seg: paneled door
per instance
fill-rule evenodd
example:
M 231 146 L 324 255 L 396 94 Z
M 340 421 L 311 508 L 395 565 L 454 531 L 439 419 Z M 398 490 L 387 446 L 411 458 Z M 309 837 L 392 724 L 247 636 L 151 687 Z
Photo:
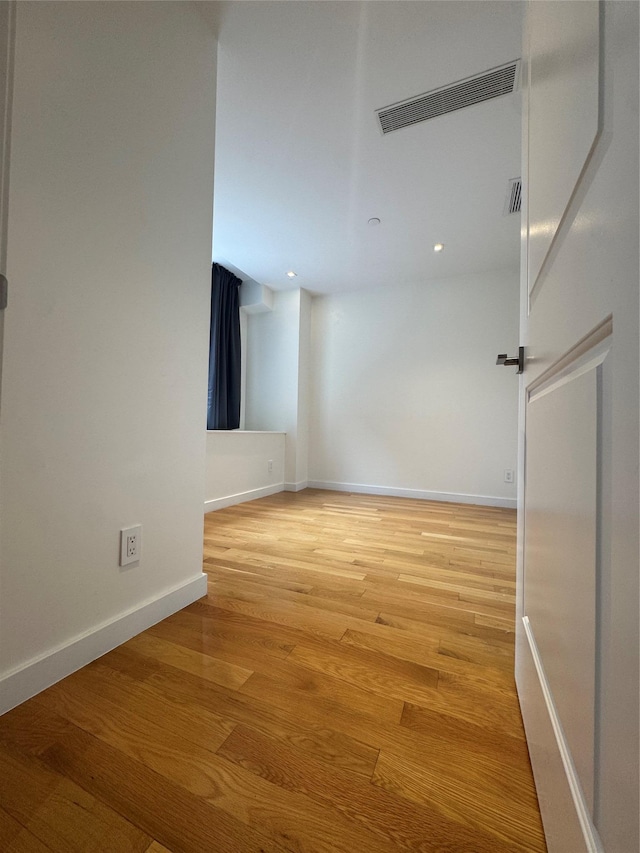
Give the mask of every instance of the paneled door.
M 638 4 L 634 2 L 531 2 L 527 7 L 523 55 L 522 339 L 527 357 L 521 383 L 520 509 L 516 675 L 549 851 L 559 853 L 605 850 L 609 853 L 634 853 L 640 849 L 638 822 L 639 687 L 638 456 Z
M 9 161 L 13 68 L 13 54 L 15 19 L 15 0 L 0 0 L 0 276 L 6 276 L 7 242 L 7 227 L 9 172 Z M 6 279 L 2 278 L 0 282 L 0 401 L 1 393 L 2 361 L 4 321 L 4 309 L 6 302 Z

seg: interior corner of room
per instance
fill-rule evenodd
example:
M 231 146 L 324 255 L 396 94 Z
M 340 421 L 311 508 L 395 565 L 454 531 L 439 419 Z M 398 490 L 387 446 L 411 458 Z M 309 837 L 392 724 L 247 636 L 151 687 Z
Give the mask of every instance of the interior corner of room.
M 241 289 L 243 383 L 240 431 L 210 431 L 207 435 L 206 511 L 280 491 L 309 487 L 515 507 L 516 479 L 505 483 L 505 471 L 515 472 L 517 460 L 517 380 L 495 369 L 495 354 L 502 347 L 516 348 L 519 317 L 518 270 L 506 270 L 352 292 L 310 295 L 302 287 L 274 293 L 263 285 L 257 302 L 252 281 L 243 302 Z

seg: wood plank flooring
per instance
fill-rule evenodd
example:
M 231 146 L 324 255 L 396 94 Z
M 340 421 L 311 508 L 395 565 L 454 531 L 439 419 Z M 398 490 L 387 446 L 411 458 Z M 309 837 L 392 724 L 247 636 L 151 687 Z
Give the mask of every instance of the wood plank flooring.
M 451 853 L 537 852 L 546 850 L 512 673 L 514 639 L 515 513 L 509 510 L 307 490 L 235 506 L 205 516 L 204 566 L 210 580 L 207 596 L 0 718 L 0 851 L 45 851 L 267 853 L 395 853 L 406 850 Z

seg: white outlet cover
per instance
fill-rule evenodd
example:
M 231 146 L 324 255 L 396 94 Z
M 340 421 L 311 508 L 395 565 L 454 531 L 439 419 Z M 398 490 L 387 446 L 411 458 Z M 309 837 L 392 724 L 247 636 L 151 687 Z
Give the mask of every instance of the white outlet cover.
M 120 566 L 126 566 L 139 562 L 141 555 L 141 525 L 137 525 L 121 529 L 120 534 Z

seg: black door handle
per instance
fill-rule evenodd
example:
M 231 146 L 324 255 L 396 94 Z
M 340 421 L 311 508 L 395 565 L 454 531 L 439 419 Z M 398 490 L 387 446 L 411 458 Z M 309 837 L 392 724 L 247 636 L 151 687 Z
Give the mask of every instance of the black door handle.
M 497 357 L 496 364 L 506 366 L 518 366 L 517 374 L 523 373 L 524 365 L 524 347 L 520 345 L 517 357 L 508 357 L 507 354 L 499 354 Z

